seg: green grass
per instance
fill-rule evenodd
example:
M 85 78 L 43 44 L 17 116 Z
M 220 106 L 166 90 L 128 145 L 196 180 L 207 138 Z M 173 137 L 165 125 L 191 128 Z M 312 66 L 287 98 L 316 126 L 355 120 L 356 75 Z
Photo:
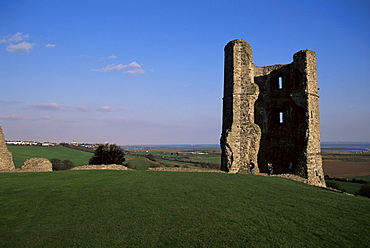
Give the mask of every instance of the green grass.
M 365 176 L 361 176 L 349 177 L 349 178 L 361 180 L 365 180 L 370 182 L 370 175 L 363 175 Z
M 55 158 L 62 160 L 69 160 L 73 162 L 75 166 L 86 165 L 88 164 L 89 160 L 93 155 L 93 153 L 86 152 L 64 147 L 53 147 L 31 146 L 16 146 L 8 145 L 9 152 L 12 152 L 13 158 L 14 163 L 16 168 L 20 168 L 23 165 L 24 161 L 30 158 L 39 157 L 50 159 Z
M 29 173 L 0 173 L 0 247 L 190 247 L 367 247 L 370 242 L 370 214 L 368 210 L 370 199 L 362 197 L 347 196 L 282 178 L 234 174 L 131 171 L 63 171 L 59 172 Z
M 148 159 L 144 157 L 140 157 L 128 155 L 125 155 L 125 160 L 124 165 L 130 164 L 133 167 L 137 169 L 135 170 L 145 170 L 151 166 L 152 164 L 152 162 Z
M 360 190 L 360 189 L 363 184 L 350 182 L 346 182 L 331 180 L 326 180 L 326 182 L 334 181 L 335 182 L 339 184 L 345 189 L 347 193 L 354 194 L 359 190 Z

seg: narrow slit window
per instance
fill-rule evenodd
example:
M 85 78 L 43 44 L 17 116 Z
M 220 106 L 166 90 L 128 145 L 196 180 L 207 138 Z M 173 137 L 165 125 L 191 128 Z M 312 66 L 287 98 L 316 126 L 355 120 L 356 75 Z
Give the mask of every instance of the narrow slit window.
M 282 77 L 278 77 L 278 88 L 281 89 L 283 88 L 283 78 Z
M 283 112 L 279 112 L 279 123 L 283 123 L 284 121 L 284 119 Z

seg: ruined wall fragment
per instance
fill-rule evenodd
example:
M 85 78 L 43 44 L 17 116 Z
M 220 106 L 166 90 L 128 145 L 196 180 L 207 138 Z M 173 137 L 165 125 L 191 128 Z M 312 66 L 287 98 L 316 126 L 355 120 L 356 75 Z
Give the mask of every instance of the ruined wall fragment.
M 26 160 L 22 166 L 21 170 L 23 171 L 36 172 L 41 172 L 52 171 L 52 164 L 48 159 L 44 158 L 31 158 L 27 160 Z
M 3 131 L 1 127 L 0 128 L 0 170 L 11 170 L 15 169 L 14 162 L 13 163 L 12 153 L 8 150 L 4 137 Z

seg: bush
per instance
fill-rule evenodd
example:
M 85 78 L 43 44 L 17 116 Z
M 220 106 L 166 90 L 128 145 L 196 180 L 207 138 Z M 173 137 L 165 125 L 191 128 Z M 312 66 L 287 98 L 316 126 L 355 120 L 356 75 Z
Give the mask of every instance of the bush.
M 65 160 L 61 161 L 60 159 L 54 158 L 52 159 L 50 159 L 50 161 L 52 164 L 52 169 L 53 171 L 66 170 L 70 169 L 75 166 L 73 162 L 69 160 Z
M 147 158 L 152 161 L 156 162 L 155 156 L 153 154 L 149 154 L 145 156 Z
M 326 186 L 331 188 L 336 189 L 341 191 L 346 192 L 346 191 L 340 183 L 336 181 L 328 180 L 330 181 L 326 181 Z
M 122 165 L 125 160 L 124 156 L 124 152 L 122 148 L 114 144 L 109 144 L 105 143 L 107 144 L 102 144 L 98 146 L 94 153 L 94 156 L 90 159 L 89 164 L 95 165 L 108 164 L 113 164 Z
M 360 190 L 355 193 L 357 195 L 358 195 L 370 198 L 370 183 L 367 183 L 362 185 Z
M 130 169 L 136 170 L 137 168 L 135 165 L 129 162 L 130 163 L 126 163 L 125 166 Z

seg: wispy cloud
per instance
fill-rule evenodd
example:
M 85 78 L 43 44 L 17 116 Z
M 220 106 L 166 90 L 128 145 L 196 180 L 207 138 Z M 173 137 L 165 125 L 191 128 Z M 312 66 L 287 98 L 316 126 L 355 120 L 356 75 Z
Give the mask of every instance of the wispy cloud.
M 25 34 L 25 36 L 23 33 L 19 32 L 15 33 L 17 34 L 5 36 L 0 37 L 0 43 L 6 43 L 19 42 L 29 38 L 29 34 Z
M 0 115 L 0 119 L 7 120 L 17 120 L 28 119 L 30 118 L 20 114 L 12 114 L 10 115 Z
M 57 46 L 54 44 L 47 44 L 44 46 L 48 48 L 55 47 Z
M 123 73 L 132 74 L 142 74 L 146 72 L 142 69 L 135 69 L 133 70 L 129 70 Z
M 0 119 L 5 120 L 30 120 L 34 121 L 45 120 L 50 120 L 55 119 L 52 116 L 48 115 L 41 117 L 34 118 L 28 117 L 24 115 L 20 114 L 12 114 L 8 115 L 0 115 Z
M 24 107 L 24 109 L 31 109 L 43 111 L 73 111 L 88 112 L 92 111 L 109 112 L 123 111 L 126 109 L 120 108 L 116 108 L 109 106 L 103 106 L 95 109 L 84 106 L 79 106 L 65 105 L 58 103 L 37 103 L 39 104 L 34 104 Z
M 56 111 L 63 110 L 64 108 L 64 106 L 60 104 L 56 103 L 40 103 L 38 104 L 33 104 L 26 107 L 24 108 L 27 109 L 35 109 L 39 110 Z
M 113 55 L 109 56 L 108 55 L 107 59 L 114 59 L 118 57 L 114 55 Z
M 74 106 L 72 107 L 79 111 L 83 112 L 87 112 L 91 111 L 91 109 L 85 106 Z
M 105 112 L 112 112 L 123 111 L 126 109 L 122 108 L 118 108 L 118 109 L 113 107 L 107 106 L 104 106 L 97 108 L 96 111 Z
M 45 116 L 37 118 L 33 118 L 31 119 L 35 121 L 42 120 L 50 120 L 54 119 L 52 116 L 48 115 Z
M 105 106 L 101 106 L 103 107 L 99 107 L 97 110 L 97 111 L 106 112 L 112 112 L 116 111 L 113 107 Z
M 34 43 L 25 42 L 25 41 L 21 43 L 15 45 L 11 44 L 6 48 L 6 51 L 12 53 L 27 53 L 33 48 L 34 44 Z
M 131 62 L 131 63 L 126 65 L 118 64 L 119 65 L 112 64 L 108 65 L 104 68 L 100 69 L 92 69 L 92 71 L 108 72 L 109 71 L 118 71 L 123 70 L 129 68 L 141 68 L 141 65 L 135 62 Z

